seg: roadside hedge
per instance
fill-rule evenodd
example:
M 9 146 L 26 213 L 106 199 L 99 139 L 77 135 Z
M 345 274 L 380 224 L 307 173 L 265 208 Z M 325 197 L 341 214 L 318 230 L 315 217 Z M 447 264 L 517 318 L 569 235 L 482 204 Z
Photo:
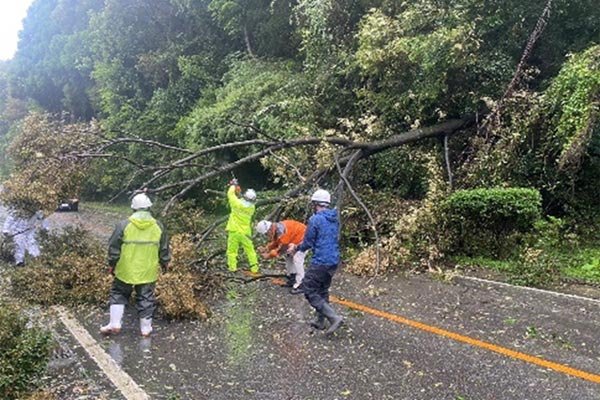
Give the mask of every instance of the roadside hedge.
M 44 371 L 48 362 L 52 343 L 50 334 L 37 328 L 29 327 L 29 319 L 19 314 L 17 307 L 0 304 L 0 398 L 7 400 L 17 399 L 32 386 L 35 381 Z
M 452 252 L 469 255 L 490 255 L 502 257 L 507 255 L 515 248 L 523 233 L 530 231 L 542 215 L 541 210 L 542 199 L 538 190 L 529 188 L 480 188 L 469 190 L 459 190 L 449 196 L 443 205 L 445 224 L 451 238 Z

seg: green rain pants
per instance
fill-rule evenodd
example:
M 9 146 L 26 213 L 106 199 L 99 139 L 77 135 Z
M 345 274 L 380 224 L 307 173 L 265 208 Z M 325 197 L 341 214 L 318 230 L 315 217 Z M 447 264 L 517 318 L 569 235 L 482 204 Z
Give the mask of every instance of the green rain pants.
M 234 273 L 237 269 L 237 259 L 239 247 L 241 245 L 247 257 L 251 272 L 256 273 L 258 272 L 258 258 L 251 239 L 247 236 L 236 232 L 229 232 L 227 244 L 227 261 L 228 269 Z

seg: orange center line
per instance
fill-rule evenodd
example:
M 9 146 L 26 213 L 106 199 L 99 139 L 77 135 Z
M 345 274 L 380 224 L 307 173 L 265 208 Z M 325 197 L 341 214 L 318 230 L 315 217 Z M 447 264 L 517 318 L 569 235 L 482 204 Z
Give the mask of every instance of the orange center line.
M 600 383 L 600 375 L 581 370 L 562 364 L 550 361 L 544 359 L 487 342 L 430 325 L 390 313 L 373 308 L 335 296 L 331 296 L 330 300 L 335 303 L 404 325 L 453 340 L 500 354 L 507 357 L 523 361 L 559 372 L 568 375 L 596 383 Z M 282 285 L 284 281 L 278 278 L 272 278 L 271 283 L 278 285 Z
M 485 349 L 511 358 L 520 360 L 559 372 L 568 375 L 596 383 L 600 383 L 600 375 L 591 373 L 537 357 L 500 346 L 443 329 L 373 308 L 334 296 L 331 296 L 330 300 L 335 303 L 379 317 L 401 324 L 444 337 L 476 347 Z

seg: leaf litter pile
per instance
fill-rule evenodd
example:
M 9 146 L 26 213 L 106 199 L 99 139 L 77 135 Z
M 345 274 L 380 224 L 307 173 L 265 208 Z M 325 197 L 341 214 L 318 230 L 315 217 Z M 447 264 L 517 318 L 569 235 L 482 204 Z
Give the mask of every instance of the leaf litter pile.
M 13 294 L 34 304 L 49 305 L 75 305 L 88 304 L 98 306 L 106 306 L 113 278 L 108 272 L 106 260 L 106 248 L 88 232 L 80 228 L 67 227 L 61 233 L 43 234 L 41 238 L 42 256 L 27 263 L 27 267 L 16 269 L 11 278 Z M 206 304 L 208 298 L 221 291 L 223 280 L 219 275 L 195 270 L 196 248 L 189 235 L 174 235 L 171 239 L 172 261 L 168 272 L 160 274 L 156 290 L 160 312 L 163 317 L 169 319 L 206 319 L 209 315 L 209 310 Z

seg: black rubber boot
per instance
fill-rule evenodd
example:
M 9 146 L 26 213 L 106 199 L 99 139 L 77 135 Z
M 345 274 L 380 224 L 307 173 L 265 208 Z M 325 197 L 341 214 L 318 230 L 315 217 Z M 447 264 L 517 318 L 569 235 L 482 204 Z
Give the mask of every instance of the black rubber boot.
M 296 274 L 291 274 L 287 275 L 287 281 L 285 285 L 285 287 L 293 287 L 295 280 Z
M 326 335 L 330 335 L 340 328 L 343 323 L 343 318 L 335 312 L 335 310 L 331 307 L 329 303 L 325 303 L 320 312 L 330 321 L 330 326 L 325 333 Z
M 316 310 L 316 315 L 317 315 L 316 319 L 309 324 L 316 329 L 320 330 L 324 330 L 325 328 L 325 316 L 317 311 Z

